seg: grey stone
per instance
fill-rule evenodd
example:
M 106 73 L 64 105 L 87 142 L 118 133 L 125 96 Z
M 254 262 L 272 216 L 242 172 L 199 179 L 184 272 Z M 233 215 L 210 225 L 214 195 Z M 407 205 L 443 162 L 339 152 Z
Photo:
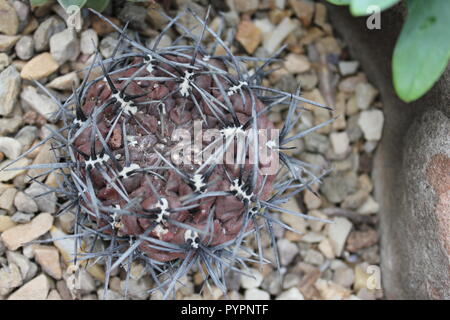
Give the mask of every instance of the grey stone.
M 9 266 L 4 266 L 4 267 L 0 269 L 0 296 L 2 295 L 6 295 L 8 294 L 16 288 L 22 285 L 23 281 L 20 271 L 17 265 L 13 264 L 9 264 Z
M 244 298 L 246 300 L 270 300 L 270 294 L 262 290 L 255 288 L 252 289 L 249 289 L 245 291 Z
M 24 150 L 28 149 L 34 141 L 35 141 L 38 130 L 38 128 L 34 126 L 25 126 L 16 134 L 15 139 L 18 141 L 22 144 Z
M 49 193 L 42 196 L 37 197 L 37 196 L 45 193 L 49 190 L 45 187 L 36 182 L 34 182 L 24 191 L 28 196 L 33 197 L 38 207 L 39 211 L 43 212 L 54 213 L 56 212 L 56 206 L 57 198 L 54 193 Z
M 296 245 L 290 241 L 286 239 L 281 239 L 277 241 L 280 257 L 280 263 L 285 266 L 291 263 L 295 257 L 298 253 L 298 249 Z
M 50 39 L 50 51 L 53 57 L 60 65 L 68 61 L 74 61 L 78 56 L 80 52 L 80 45 L 78 40 L 77 35 L 74 29 L 66 29 L 53 35 Z
M 22 100 L 22 102 L 26 104 L 38 112 L 48 120 L 55 121 L 54 115 L 59 109 L 58 105 L 49 97 L 45 95 L 38 93 L 37 89 L 31 86 L 26 86 L 22 91 L 20 96 Z
M 142 6 L 137 5 L 130 2 L 126 2 L 121 11 L 119 12 L 118 17 L 121 20 L 125 22 L 130 22 L 130 26 L 136 29 L 141 30 L 146 29 L 147 25 L 146 21 L 147 13 L 145 9 L 143 10 Z
M 34 45 L 36 52 L 40 52 L 48 50 L 49 46 L 50 38 L 55 34 L 62 31 L 66 28 L 65 23 L 60 19 L 54 16 L 48 18 L 43 22 L 39 26 L 36 30 L 33 35 Z
M 118 39 L 116 37 L 112 36 L 106 36 L 100 41 L 100 45 L 99 48 L 100 52 L 104 58 L 110 58 L 112 55 L 114 51 L 114 50 L 118 43 Z
M 360 115 L 352 115 L 354 116 L 350 116 L 347 120 L 347 126 L 346 131 L 348 135 L 350 142 L 355 142 L 361 138 L 362 138 L 363 134 L 362 130 L 361 129 L 358 124 L 359 116 Z
M 34 44 L 33 37 L 28 35 L 21 37 L 21 39 L 16 43 L 15 47 L 15 51 L 18 57 L 22 60 L 28 60 L 32 58 L 34 54 Z
M 28 23 L 29 16 L 30 12 L 30 9 L 29 4 L 21 1 L 13 1 L 12 4 L 17 14 L 17 16 L 19 20 L 19 31 L 21 31 Z
M 359 66 L 359 62 L 357 61 L 340 61 L 339 64 L 339 70 L 341 74 L 341 75 L 345 76 L 355 74 Z
M 20 91 L 20 82 L 21 84 L 20 76 L 15 67 L 11 65 L 0 73 L 0 115 L 4 116 L 10 114 L 17 100 L 18 95 Z
M 343 201 L 349 194 L 356 192 L 357 186 L 357 177 L 356 172 L 350 171 L 348 172 L 339 172 L 330 176 L 325 178 L 322 183 L 320 189 L 329 201 L 335 203 L 339 203 Z
M 7 251 L 7 257 L 9 264 L 14 264 L 18 266 L 20 270 L 22 278 L 25 282 L 31 279 L 37 274 L 38 268 L 36 264 L 32 262 L 26 257 L 20 253 L 11 251 Z
M 94 53 L 95 53 L 96 49 L 97 49 L 99 40 L 98 41 L 98 36 L 94 29 L 87 29 L 81 33 L 80 40 L 80 49 L 83 54 L 90 55 Z
M 311 133 L 306 135 L 304 139 L 305 141 L 305 146 L 306 150 L 311 152 L 325 154 L 326 152 L 330 147 L 330 143 L 327 137 L 327 136 L 313 132 Z
M 304 300 L 304 296 L 303 295 L 299 290 L 299 289 L 294 287 L 290 289 L 281 293 L 281 294 L 277 296 L 276 300 Z
M 34 216 L 34 214 L 19 212 L 21 211 L 17 211 L 16 214 L 15 212 L 11 218 L 15 223 L 17 223 L 21 224 L 30 222 Z
M 356 105 L 357 105 L 359 109 L 364 110 L 368 109 L 369 107 L 373 102 L 378 94 L 378 92 L 371 84 L 367 83 L 358 83 L 355 88 L 355 95 Z
M 300 282 L 300 278 L 297 274 L 289 273 L 284 276 L 283 283 L 282 285 L 283 289 L 288 289 L 292 287 L 297 286 Z
M 20 156 L 22 148 L 22 146 L 19 141 L 15 140 L 14 138 L 6 137 L 0 137 L 0 152 L 4 153 L 5 156 L 12 160 L 13 160 Z
M 10 62 L 10 57 L 5 53 L 0 53 L 0 72 L 4 70 L 4 69 L 10 65 L 11 61 Z
M 360 115 L 358 122 L 359 125 L 364 134 L 365 140 L 378 140 L 381 138 L 382 130 L 384 122 L 384 116 L 382 111 L 374 109 L 370 110 L 363 111 Z

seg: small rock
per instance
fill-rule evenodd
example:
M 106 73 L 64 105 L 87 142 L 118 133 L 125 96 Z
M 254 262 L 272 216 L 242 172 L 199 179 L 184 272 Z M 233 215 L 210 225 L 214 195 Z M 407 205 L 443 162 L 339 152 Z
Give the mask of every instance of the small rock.
M 372 104 L 378 94 L 378 92 L 371 84 L 367 83 L 358 83 L 355 88 L 355 94 L 356 104 L 360 110 L 364 110 L 368 109 L 371 104 Z
M 24 127 L 20 129 L 20 131 L 16 134 L 14 138 L 21 143 L 23 149 L 21 150 L 27 150 L 32 144 L 36 138 L 38 129 L 34 126 L 24 126 Z
M 50 53 L 45 52 L 34 57 L 26 63 L 23 67 L 20 75 L 23 79 L 32 80 L 38 80 L 48 76 L 55 72 L 59 67 L 58 63 L 54 59 Z
M 345 209 L 347 209 L 354 210 L 358 208 L 365 202 L 369 195 L 367 191 L 363 190 L 358 190 L 357 192 L 346 197 L 344 201 L 341 203 L 341 207 Z
M 8 212 L 12 212 L 13 208 L 13 204 L 14 198 L 17 192 L 18 191 L 14 188 L 7 188 L 0 196 L 0 208 L 5 210 Z
M 316 220 L 309 220 L 308 223 L 310 227 L 313 232 L 321 232 L 322 229 L 325 224 L 325 222 Z M 325 220 L 328 219 L 328 216 L 327 216 L 320 211 L 318 210 L 311 210 L 309 213 L 309 215 Z
M 51 145 L 48 141 L 46 144 L 42 145 L 32 164 L 32 165 L 47 164 L 52 163 L 56 161 L 55 154 L 57 158 L 59 153 L 58 154 L 57 150 L 53 150 Z M 47 177 L 44 173 L 48 171 L 48 168 L 44 168 L 42 169 L 29 169 L 27 173 L 28 177 L 26 178 L 26 182 L 30 182 L 31 178 L 35 178 L 38 181 L 42 181 Z
M 99 17 L 94 15 L 92 18 L 92 27 L 96 32 L 99 36 L 104 36 L 114 31 L 113 27 L 108 23 L 104 20 Z M 121 25 L 120 20 L 114 17 L 111 17 L 107 16 L 108 19 L 116 25 L 119 26 Z
M 3 232 L 15 226 L 16 224 L 11 218 L 10 216 L 2 215 L 0 215 L 0 232 Z
M 75 220 L 76 219 L 75 214 L 70 211 L 68 211 L 64 213 L 57 218 L 61 227 L 63 230 L 65 232 L 69 234 L 73 232 Z
M 318 248 L 320 251 L 326 258 L 331 259 L 335 258 L 335 256 L 333 248 L 328 238 L 325 238 L 319 243 Z
M 24 285 L 8 297 L 8 300 L 46 300 L 47 296 L 50 289 L 50 281 L 43 273 L 35 278 Z
M 148 291 L 151 289 L 151 282 L 149 277 L 144 277 L 138 280 L 130 279 L 128 281 L 128 296 L 133 298 L 135 299 L 144 300 L 148 298 L 150 294 Z M 122 290 L 122 294 L 126 293 L 125 292 L 126 285 L 125 281 L 121 281 L 120 285 Z
M 281 22 L 270 34 L 263 36 L 264 40 L 263 41 L 263 46 L 269 54 L 273 54 L 278 48 L 287 36 L 293 31 L 297 28 L 297 23 L 287 17 L 285 17 Z
M 374 109 L 372 110 L 368 110 L 361 112 L 358 122 L 359 125 L 364 134 L 365 140 L 378 140 L 381 138 L 383 125 L 384 121 L 384 117 L 383 112 L 379 110 Z
M 118 39 L 115 38 L 117 37 L 111 36 L 105 36 L 100 42 L 99 50 L 103 57 L 106 59 L 111 57 L 114 51 L 114 50 L 118 43 Z
M 296 15 L 300 20 L 303 26 L 308 27 L 310 26 L 314 13 L 314 4 L 312 1 L 306 0 L 289 0 L 289 2 Z
M 353 289 L 356 291 L 361 290 L 359 289 L 365 288 L 367 289 L 369 281 L 369 279 L 371 276 L 371 274 L 367 272 L 369 264 L 365 262 L 355 266 L 354 270 L 355 280 L 354 278 Z
M 22 90 L 21 97 L 22 101 L 38 112 L 48 120 L 54 120 L 54 115 L 59 109 L 58 105 L 49 97 L 45 95 L 38 93 L 37 89 L 31 86 L 27 86 Z
M 339 203 L 343 201 L 349 194 L 356 192 L 357 186 L 357 177 L 356 172 L 350 171 L 343 173 L 339 172 L 330 176 L 325 178 L 320 188 L 321 191 L 329 201 L 335 203 Z
M 237 41 L 244 47 L 248 54 L 253 54 L 261 42 L 261 30 L 250 21 L 244 20 L 239 24 L 236 36 Z
M 83 268 L 81 269 L 80 269 L 78 274 L 76 278 L 76 283 L 75 285 L 77 289 L 83 295 L 85 295 L 95 291 L 96 289 L 95 279 L 86 271 L 87 270 Z
M 19 21 L 16 10 L 11 6 L 7 0 L 0 0 L 0 33 L 3 33 L 7 35 L 16 35 L 18 31 L 19 23 Z
M 327 234 L 334 251 L 335 255 L 339 257 L 342 252 L 347 238 L 352 228 L 352 223 L 348 219 L 341 217 L 336 217 L 332 220 L 335 222 L 326 226 Z
M 164 48 L 168 47 L 172 44 L 172 40 L 170 36 L 166 34 L 164 34 L 160 39 L 158 44 L 157 47 L 158 48 Z M 156 43 L 156 37 L 147 42 L 146 41 L 147 47 L 148 48 L 153 48 Z
M 53 291 L 52 289 L 48 295 L 47 300 L 62 300 L 62 299 L 57 290 L 53 289 Z
M 1 152 L 8 157 L 8 158 L 13 160 L 20 156 L 22 148 L 22 147 L 19 141 L 15 140 L 14 138 L 6 137 L 0 137 L 0 152 Z
M 346 250 L 353 253 L 358 251 L 361 249 L 369 247 L 377 243 L 378 239 L 378 235 L 376 231 L 372 229 L 370 229 L 366 231 L 352 231 L 347 239 Z
M 9 251 L 7 253 L 7 258 L 10 265 L 13 264 L 18 266 L 20 270 L 23 281 L 26 282 L 33 278 L 37 273 L 38 272 L 38 268 L 36 264 L 31 262 L 27 257 L 17 252 Z
M 362 138 L 363 134 L 362 130 L 358 124 L 359 118 L 360 117 L 356 115 L 348 118 L 346 131 L 350 142 L 355 142 L 361 138 Z
M 6 52 L 10 50 L 19 40 L 20 38 L 20 36 L 11 36 L 0 34 L 0 52 Z
M 313 265 L 319 266 L 323 264 L 324 262 L 324 258 L 322 254 L 318 251 L 313 249 L 309 249 L 304 257 L 304 262 L 309 263 Z
M 306 223 L 304 219 L 304 218 L 292 214 L 286 213 L 282 213 L 280 217 L 283 222 L 287 224 L 294 229 L 299 232 L 305 232 L 306 230 Z M 291 198 L 286 202 L 280 206 L 284 209 L 299 213 L 301 213 L 301 210 L 299 206 L 295 197 Z
M 313 133 L 308 134 L 304 137 L 305 145 L 306 150 L 311 152 L 325 154 L 326 152 L 329 148 L 330 144 L 328 139 L 327 136 L 315 132 L 311 132 Z
M 57 198 L 54 193 L 49 193 L 42 196 L 38 196 L 47 192 L 49 190 L 44 186 L 36 182 L 34 182 L 26 189 L 25 193 L 31 197 L 32 197 L 38 206 L 38 208 L 41 212 L 56 213 L 56 206 Z
M 296 274 L 289 273 L 284 276 L 283 283 L 282 285 L 283 289 L 289 289 L 289 288 L 297 286 L 300 282 L 300 277 Z
M 10 65 L 10 59 L 8 55 L 4 53 L 0 53 L 0 72 L 4 70 L 4 69 Z
M 301 241 L 307 243 L 316 243 L 320 242 L 324 239 L 324 235 L 320 233 L 314 232 L 307 232 L 301 239 Z
M 50 51 L 55 61 L 61 65 L 67 61 L 75 61 L 78 56 L 80 52 L 80 46 L 75 29 L 66 29 L 62 31 L 54 34 L 50 39 Z
M 34 216 L 34 214 L 29 214 L 18 211 L 19 212 L 14 213 L 14 214 L 12 217 L 12 219 L 15 223 L 22 224 L 30 222 L 31 220 Z
M 0 269 L 0 296 L 9 294 L 13 289 L 20 286 L 23 282 L 21 274 L 19 269 L 17 265 L 13 264 L 9 264 L 9 266 L 4 266 L 4 267 Z
M 1 234 L 1 238 L 3 242 L 8 249 L 13 251 L 17 249 L 26 243 L 38 238 L 50 230 L 53 222 L 53 217 L 48 213 L 41 213 L 33 219 L 30 223 L 16 226 L 7 230 Z
M 286 56 L 286 58 L 284 62 L 284 66 L 289 72 L 294 74 L 301 73 L 308 71 L 310 69 L 311 65 L 307 57 L 303 55 L 291 53 Z
M 22 60 L 28 60 L 32 58 L 34 54 L 34 45 L 33 38 L 30 36 L 24 36 L 16 43 L 15 47 L 15 51 L 18 57 Z
M 339 64 L 339 70 L 342 76 L 346 76 L 355 74 L 359 66 L 359 62 L 357 61 L 340 61 Z
M 245 291 L 244 298 L 246 300 L 270 300 L 270 294 L 262 290 L 255 288 L 252 289 L 249 289 Z
M 297 75 L 296 79 L 302 90 L 310 91 L 311 90 L 316 87 L 316 86 L 318 82 L 318 78 L 315 72 L 314 71 L 310 71 L 302 74 Z
M 257 270 L 253 268 L 250 268 L 247 272 L 253 276 L 251 277 L 244 275 L 241 276 L 241 286 L 245 289 L 249 289 L 256 288 L 260 286 L 263 280 L 263 275 Z
M 15 104 L 17 100 L 18 95 L 20 91 L 20 86 L 21 82 L 20 80 L 20 76 L 15 67 L 11 65 L 0 73 L 0 115 L 8 115 L 12 111 Z
M 351 268 L 345 267 L 343 268 L 339 268 L 335 270 L 333 278 L 333 281 L 338 284 L 346 288 L 350 288 L 352 286 L 354 279 L 354 272 Z
M 363 204 L 357 210 L 357 212 L 364 215 L 368 215 L 377 213 L 379 210 L 379 204 L 374 200 L 372 196 L 369 196 Z
M 259 0 L 233 0 L 234 6 L 236 11 L 240 13 L 245 12 L 253 11 L 257 9 L 259 4 Z
M 135 29 L 142 30 L 148 28 L 146 21 L 147 12 L 143 7 L 135 4 L 131 2 L 126 2 L 125 4 L 118 14 L 119 19 L 125 22 L 129 22 L 131 27 Z
M 346 154 L 349 150 L 350 149 L 349 138 L 346 132 L 332 132 L 330 135 L 331 144 L 333 148 L 333 150 L 337 155 L 341 155 Z
M 305 190 L 303 199 L 306 206 L 309 210 L 312 210 L 317 209 L 321 206 L 322 202 L 320 196 L 316 195 L 312 192 L 308 190 Z
M 37 262 L 46 273 L 55 279 L 61 279 L 62 275 L 62 272 L 59 259 L 59 252 L 55 247 L 51 246 L 37 245 L 39 246 L 34 246 L 34 257 Z
M 98 36 L 94 29 L 87 29 L 81 33 L 80 42 L 80 49 L 83 54 L 90 55 L 95 53 L 98 46 Z
M 332 282 L 322 279 L 318 279 L 315 284 L 315 286 L 318 290 L 319 291 L 322 298 L 326 300 L 340 300 L 348 298 L 351 294 L 350 290 Z
M 8 181 L 20 175 L 26 171 L 24 169 L 20 169 L 14 170 L 13 169 L 17 168 L 21 168 L 26 166 L 30 164 L 30 160 L 26 158 L 21 158 L 13 164 L 12 164 L 6 169 L 10 169 L 9 171 L 3 170 L 5 167 L 9 165 L 12 161 L 7 160 L 7 161 L 2 162 L 0 165 L 0 182 L 3 182 Z
M 275 29 L 275 26 L 271 23 L 269 19 L 265 18 L 261 19 L 255 19 L 253 22 L 256 27 L 263 33 L 261 34 L 267 34 L 271 32 Z
M 281 293 L 281 294 L 276 297 L 276 300 L 304 300 L 304 297 L 300 291 L 295 287 L 294 287 L 290 289 Z
M 338 89 L 339 87 L 339 91 L 342 91 L 348 93 L 352 93 L 355 91 L 357 83 L 364 83 L 368 82 L 366 76 L 362 73 L 358 73 L 357 75 L 344 78 L 339 84 Z
M 277 242 L 280 255 L 280 260 L 281 264 L 285 266 L 292 262 L 294 258 L 298 253 L 298 249 L 296 245 L 288 240 L 286 239 L 281 239 Z
M 53 16 L 43 21 L 36 30 L 33 36 L 35 49 L 37 53 L 38 52 L 45 51 L 49 49 L 49 45 L 50 39 L 53 35 L 64 30 L 65 28 L 65 23 L 60 19 Z

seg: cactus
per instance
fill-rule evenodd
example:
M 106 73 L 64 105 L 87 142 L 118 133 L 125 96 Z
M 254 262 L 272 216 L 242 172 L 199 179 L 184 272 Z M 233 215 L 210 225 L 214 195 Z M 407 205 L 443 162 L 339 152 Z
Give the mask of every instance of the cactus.
M 123 266 L 129 278 L 131 262 L 140 261 L 154 280 L 152 291 L 160 290 L 167 299 L 175 293 L 177 281 L 195 267 L 202 271 L 206 282 L 212 282 L 226 294 L 225 274 L 230 269 L 247 275 L 247 264 L 252 262 L 267 263 L 261 244 L 261 232 L 268 232 L 278 270 L 280 265 L 273 229 L 274 223 L 296 232 L 276 217 L 273 212 L 290 214 L 308 219 L 320 219 L 283 208 L 282 204 L 321 179 L 312 173 L 311 166 L 287 154 L 289 143 L 329 123 L 331 120 L 304 131 L 291 134 L 304 110 L 300 103 L 307 103 L 319 108 L 330 108 L 302 98 L 300 92 L 288 93 L 261 85 L 262 80 L 269 72 L 268 67 L 282 51 L 267 59 L 234 55 L 218 34 L 208 27 L 209 8 L 204 20 L 188 10 L 172 18 L 161 12 L 169 21 L 151 48 L 145 47 L 121 29 L 95 11 L 90 10 L 112 25 L 119 34 L 119 42 L 111 58 L 103 59 L 97 53 L 80 87 L 63 103 L 54 97 L 40 83 L 35 83 L 58 103 L 59 111 L 55 116 L 63 122 L 63 126 L 41 142 L 23 154 L 20 159 L 50 140 L 58 153 L 58 163 L 30 165 L 22 169 L 43 168 L 60 173 L 59 188 L 48 187 L 50 192 L 57 192 L 66 202 L 59 211 L 58 216 L 72 210 L 76 216 L 74 236 L 79 242 L 92 238 L 105 244 L 102 250 L 87 248 L 73 257 L 74 266 L 86 261 L 103 262 L 106 268 L 105 293 L 108 289 L 111 270 Z M 262 141 L 260 132 L 274 131 L 274 126 L 267 115 L 277 105 L 286 105 L 288 109 L 286 119 L 276 138 Z M 169 48 L 159 48 L 159 40 L 174 24 L 185 31 Z M 199 143 L 187 150 L 181 142 L 185 136 L 197 138 L 199 133 L 213 132 L 216 139 Z M 177 21 L 185 14 L 194 15 L 202 29 L 200 35 L 195 35 Z M 203 45 L 203 40 L 208 33 L 214 42 L 207 49 Z M 231 163 L 220 161 L 232 148 Z M 224 55 L 213 55 L 219 45 L 226 51 Z M 269 151 L 268 161 L 262 162 L 262 149 Z M 247 245 L 252 239 L 257 243 L 256 253 Z M 92 76 L 95 69 L 103 71 L 100 77 Z M 249 73 L 249 64 L 255 67 Z

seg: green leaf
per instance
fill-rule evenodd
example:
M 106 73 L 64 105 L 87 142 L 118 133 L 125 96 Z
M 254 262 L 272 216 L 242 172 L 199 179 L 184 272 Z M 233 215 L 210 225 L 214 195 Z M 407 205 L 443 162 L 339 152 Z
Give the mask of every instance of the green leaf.
M 105 10 L 108 7 L 110 0 L 87 0 L 87 2 L 86 6 L 95 10 L 99 12 L 101 12 Z
M 329 2 L 335 5 L 349 5 L 351 1 L 352 0 L 326 0 Z
M 66 10 L 71 6 L 77 6 L 80 8 L 82 8 L 85 4 L 87 0 L 58 0 L 58 3 Z
M 31 0 L 30 2 L 32 6 L 41 6 L 47 3 L 48 2 L 50 1 L 48 0 Z
M 382 11 L 388 8 L 389 8 L 399 2 L 401 0 L 351 0 L 350 9 L 351 12 L 353 16 L 366 16 L 371 14 L 374 12 L 371 10 L 367 10 L 372 6 L 377 6 L 381 9 L 379 10 Z
M 410 102 L 419 98 L 428 91 L 439 78 L 446 68 L 450 57 L 450 30 L 448 26 L 448 18 L 450 15 L 450 1 L 446 0 L 434 0 L 430 1 L 416 0 L 408 0 L 408 15 L 396 45 L 393 56 L 393 80 L 395 89 L 399 97 L 406 102 Z

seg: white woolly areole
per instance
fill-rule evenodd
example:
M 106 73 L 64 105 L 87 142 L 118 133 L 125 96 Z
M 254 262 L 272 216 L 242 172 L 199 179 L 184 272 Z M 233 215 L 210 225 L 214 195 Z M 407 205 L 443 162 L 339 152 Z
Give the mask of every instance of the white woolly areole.
M 245 131 L 241 128 L 243 127 L 241 126 L 237 127 L 228 127 L 220 130 L 221 134 L 228 138 L 229 137 L 233 137 L 239 135 L 237 134 L 245 135 Z
M 195 174 L 192 179 L 192 181 L 195 187 L 195 191 L 197 192 L 201 192 L 201 189 L 206 186 L 206 185 L 203 180 L 203 176 L 200 174 Z
M 184 234 L 185 242 L 188 242 L 188 240 L 191 240 L 191 247 L 195 248 L 196 250 L 198 247 L 198 242 L 195 241 L 198 239 L 199 239 L 198 233 L 197 232 L 190 229 L 187 229 Z
M 75 118 L 73 122 L 73 124 L 77 124 L 81 127 L 84 123 L 84 122 L 80 120 Z
M 154 60 L 152 56 L 151 55 L 147 55 L 147 56 L 149 60 L 149 62 L 146 68 L 146 70 L 150 73 L 152 73 L 154 69 L 152 63 L 153 59 Z
M 190 72 L 186 70 L 185 72 L 185 76 L 183 77 L 183 81 L 180 86 L 180 94 L 185 97 L 187 97 L 189 93 L 189 89 L 191 88 L 190 84 L 191 80 L 191 76 L 192 77 L 194 73 Z
M 137 107 L 132 105 L 134 103 L 131 101 L 126 101 L 122 98 L 121 98 L 119 93 L 115 93 L 111 95 L 114 98 L 120 103 L 122 107 L 124 112 L 129 115 L 134 115 L 137 111 Z
M 170 214 L 171 213 L 166 210 L 169 208 L 169 204 L 166 198 L 161 198 L 157 203 L 155 206 L 160 209 L 161 209 L 161 211 L 157 216 L 156 222 L 159 223 L 163 222 L 164 216 L 169 216 Z
M 119 176 L 124 177 L 124 178 L 128 176 L 128 173 L 141 168 L 140 167 L 138 164 L 133 164 L 135 163 L 131 164 L 129 165 L 131 166 L 125 167 L 120 171 Z M 132 175 L 135 174 L 134 172 Z
M 134 147 L 137 143 L 136 138 L 135 140 L 135 136 L 127 136 L 127 141 L 128 141 L 130 146 Z
M 266 145 L 268 148 L 272 149 L 276 147 L 277 147 L 277 142 L 276 144 L 275 140 L 271 140 L 267 142 Z
M 253 193 L 249 194 L 248 194 L 242 189 L 242 185 L 239 185 L 239 179 L 235 179 L 234 181 L 233 179 L 233 183 L 230 187 L 230 191 L 234 191 L 237 193 L 236 195 L 241 198 L 244 199 L 248 200 L 250 203 L 252 196 L 253 198 Z
M 156 235 L 160 240 L 163 234 L 164 236 L 167 232 L 168 234 L 168 229 L 164 228 L 161 224 L 157 224 L 154 229 L 154 231 Z
M 89 160 L 85 161 L 85 166 L 87 167 L 91 166 L 93 167 L 98 163 L 102 163 L 107 162 L 110 158 L 108 154 L 104 154 L 103 157 L 100 157 L 96 159 L 92 159 L 90 156 Z
M 246 86 L 249 84 L 245 81 L 239 81 L 239 84 L 235 86 L 230 87 L 227 93 L 228 96 L 230 96 L 234 94 L 245 85 Z
M 210 60 L 211 57 L 208 55 L 206 55 L 201 59 L 206 62 Z

